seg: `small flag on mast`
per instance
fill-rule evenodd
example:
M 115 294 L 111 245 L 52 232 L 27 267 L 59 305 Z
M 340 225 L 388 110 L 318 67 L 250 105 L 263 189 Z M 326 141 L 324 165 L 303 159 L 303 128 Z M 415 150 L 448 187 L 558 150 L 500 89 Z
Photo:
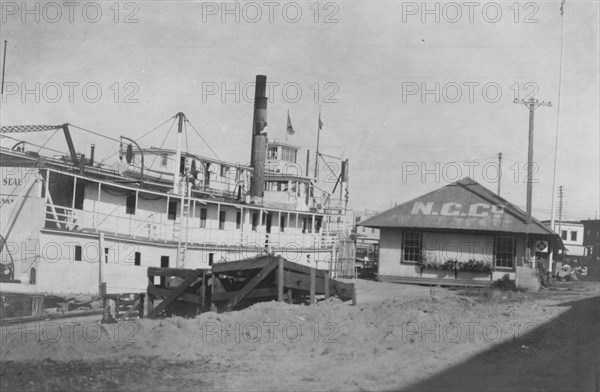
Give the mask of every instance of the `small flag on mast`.
M 296 134 L 291 123 L 290 114 L 289 116 L 289 111 L 288 109 L 287 122 L 287 134 L 292 135 Z
M 319 111 L 319 118 L 318 125 L 318 129 L 321 130 L 323 126 L 323 123 L 321 119 L 321 114 Z
M 562 0 L 561 3 L 560 12 L 561 16 L 564 16 L 564 12 L 565 0 Z

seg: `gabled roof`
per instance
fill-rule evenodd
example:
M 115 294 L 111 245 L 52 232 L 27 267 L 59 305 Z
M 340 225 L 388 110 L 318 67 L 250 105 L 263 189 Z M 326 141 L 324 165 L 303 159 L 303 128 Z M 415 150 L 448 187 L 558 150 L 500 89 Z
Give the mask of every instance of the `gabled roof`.
M 554 236 L 556 234 L 534 218 L 529 226 L 525 223 L 527 214 L 522 210 L 494 193 L 467 176 L 456 182 L 443 187 L 402 204 L 359 223 L 360 226 L 379 228 L 424 228 L 503 232 L 541 234 Z

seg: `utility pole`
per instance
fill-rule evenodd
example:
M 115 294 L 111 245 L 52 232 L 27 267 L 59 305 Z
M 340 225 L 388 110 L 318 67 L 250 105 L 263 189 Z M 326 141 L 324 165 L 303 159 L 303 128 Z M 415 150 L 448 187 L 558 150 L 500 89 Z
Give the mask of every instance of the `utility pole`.
M 558 233 L 561 238 L 562 238 L 562 218 L 563 204 L 564 190 L 564 186 L 560 185 L 562 186 L 559 186 L 559 208 L 558 229 Z M 562 257 L 561 260 L 562 262 Z
M 522 103 L 529 108 L 529 135 L 528 152 L 527 175 L 527 195 L 526 218 L 526 223 L 531 224 L 532 202 L 533 168 L 533 154 L 534 132 L 534 111 L 541 106 L 552 106 L 551 102 L 539 101 L 536 99 L 532 98 L 527 101 L 515 99 L 513 103 Z
M 533 170 L 533 156 L 534 134 L 534 113 L 537 108 L 541 106 L 551 106 L 551 102 L 540 101 L 531 97 L 528 101 L 515 99 L 513 103 L 523 103 L 529 109 L 529 133 L 528 152 L 527 175 L 527 193 L 526 216 L 526 221 L 527 229 L 525 242 L 526 250 L 526 257 L 529 259 L 532 255 L 531 248 L 529 245 L 529 226 L 531 222 L 532 214 L 532 202 Z
M 562 235 L 561 227 L 562 221 L 563 204 L 564 190 L 564 186 L 560 185 L 558 193 L 559 193 L 559 208 L 558 227 L 558 235 Z
M 501 165 L 502 157 L 502 152 L 501 152 L 499 153 L 498 154 L 498 186 L 497 195 L 500 196 L 501 190 L 501 185 L 502 169 Z

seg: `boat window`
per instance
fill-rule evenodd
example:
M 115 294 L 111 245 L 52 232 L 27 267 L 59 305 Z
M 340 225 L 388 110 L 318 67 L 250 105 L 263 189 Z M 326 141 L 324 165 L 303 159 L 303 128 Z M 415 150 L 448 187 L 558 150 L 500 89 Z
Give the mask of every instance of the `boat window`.
M 76 245 L 75 248 L 75 261 L 81 261 L 82 259 L 82 247 L 78 245 Z
M 274 159 L 274 160 L 278 159 L 277 156 L 277 152 L 278 148 L 276 147 L 269 147 L 268 154 L 268 159 Z
M 241 218 L 242 216 L 241 211 L 238 211 L 236 214 L 236 229 L 240 229 L 241 227 Z
M 219 228 L 220 230 L 224 230 L 225 228 L 226 215 L 226 211 L 220 211 L 219 218 Z
M 283 214 L 280 218 L 280 231 L 283 232 L 285 231 L 286 222 L 286 218 Z
M 257 212 L 253 212 L 252 215 L 252 231 L 256 231 L 257 229 L 259 217 L 259 213 Z
M 126 203 L 126 213 L 129 214 L 135 214 L 136 206 L 136 194 L 132 193 L 127 196 Z
M 161 162 L 161 166 L 167 166 L 168 157 L 167 154 L 161 154 L 162 159 Z
M 201 208 L 200 211 L 200 226 L 201 228 L 205 228 L 206 227 L 207 213 L 207 209 L 205 208 Z
M 31 268 L 30 272 L 30 276 L 29 283 L 32 284 L 36 284 L 36 270 L 35 268 Z
M 76 184 L 75 194 L 74 207 L 76 209 L 83 210 L 84 200 L 84 191 L 85 185 L 80 179 Z
M 168 219 L 170 220 L 174 220 L 176 219 L 177 207 L 177 201 L 169 201 L 168 208 Z
M 135 256 L 134 263 L 135 266 L 140 266 L 141 264 L 141 252 L 135 252 Z

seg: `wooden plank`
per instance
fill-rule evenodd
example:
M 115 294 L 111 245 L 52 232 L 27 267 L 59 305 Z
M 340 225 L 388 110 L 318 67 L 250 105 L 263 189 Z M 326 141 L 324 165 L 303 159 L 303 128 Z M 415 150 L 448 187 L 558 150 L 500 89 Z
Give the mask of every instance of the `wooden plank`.
M 183 292 L 177 299 L 202 305 L 203 304 L 202 297 L 198 295 Z M 155 287 L 152 291 L 156 293 L 155 295 L 165 298 L 169 296 L 174 290 L 172 289 L 167 289 Z
M 283 258 L 284 257 L 279 256 L 278 261 L 277 290 L 278 288 L 277 298 L 278 302 L 282 302 L 284 299 L 284 272 L 285 274 L 284 266 L 285 262 Z
M 285 268 L 286 270 L 290 270 L 308 275 L 310 275 L 310 270 L 314 269 L 308 266 L 303 265 L 293 262 L 286 261 L 285 264 Z M 326 271 L 324 270 L 315 269 L 316 270 L 316 274 L 317 278 L 323 278 Z
M 222 309 L 222 310 L 226 311 L 230 310 L 235 306 L 252 290 L 272 271 L 279 265 L 274 261 L 267 265 L 253 278 L 239 291 L 237 295 L 230 299 L 227 303 Z
M 154 300 L 155 296 L 151 293 L 152 288 L 154 288 L 154 278 L 149 276 L 148 279 L 147 300 L 147 315 L 148 315 L 153 311 L 154 307 Z
M 378 278 L 379 281 L 384 282 L 396 283 L 430 285 L 449 286 L 474 287 L 488 287 L 492 284 L 492 280 L 481 280 L 459 279 L 426 278 L 418 277 L 403 277 L 380 275 Z
M 200 295 L 201 301 L 200 306 L 203 307 L 205 306 L 206 296 L 206 283 L 207 285 L 206 278 L 206 272 L 203 272 L 201 279 L 202 279 L 202 283 L 200 287 Z
M 313 268 L 311 268 L 310 273 L 310 284 L 309 282 L 310 289 L 309 287 L 310 295 L 310 304 L 315 304 L 316 302 L 315 296 L 316 284 L 316 270 Z
M 248 293 L 245 297 L 246 298 L 276 297 L 278 294 L 278 290 L 274 288 L 262 288 L 260 289 L 255 289 Z M 227 301 L 239 294 L 239 291 L 229 292 L 224 291 L 220 292 L 212 293 L 212 301 L 214 302 L 223 301 Z
M 220 263 L 213 264 L 211 271 L 214 273 L 223 273 L 227 272 L 245 270 L 262 268 L 268 264 L 273 261 L 273 257 L 270 255 L 266 256 L 263 256 L 256 258 L 247 259 L 239 261 L 228 262 Z
M 325 271 L 324 278 L 324 293 L 325 299 L 328 299 L 330 296 L 330 275 L 329 271 Z
M 161 313 L 164 309 L 181 295 L 191 284 L 195 282 L 198 277 L 201 276 L 204 271 L 202 270 L 196 270 L 193 274 L 188 276 L 178 287 L 173 290 L 168 297 L 167 297 L 155 308 L 148 315 L 149 318 L 155 317 Z
M 134 303 L 130 308 L 123 316 L 122 318 L 124 319 L 130 316 L 133 311 L 137 309 L 140 305 L 140 298 L 137 298 Z
M 148 275 L 149 277 L 153 276 L 170 277 L 174 276 L 179 277 L 185 278 L 194 274 L 199 270 L 197 269 L 188 269 L 172 268 L 168 268 L 148 267 Z M 206 269 L 202 269 L 202 271 L 209 271 Z
M 308 275 L 297 272 L 286 270 L 284 278 L 284 286 L 288 288 L 298 289 L 309 292 L 310 290 L 310 275 Z M 315 280 L 315 294 L 324 294 L 324 279 L 316 277 Z
M 332 279 L 330 281 L 330 290 L 336 293 L 339 298 L 343 300 L 348 300 L 353 298 L 354 294 L 354 284 L 345 283 Z

